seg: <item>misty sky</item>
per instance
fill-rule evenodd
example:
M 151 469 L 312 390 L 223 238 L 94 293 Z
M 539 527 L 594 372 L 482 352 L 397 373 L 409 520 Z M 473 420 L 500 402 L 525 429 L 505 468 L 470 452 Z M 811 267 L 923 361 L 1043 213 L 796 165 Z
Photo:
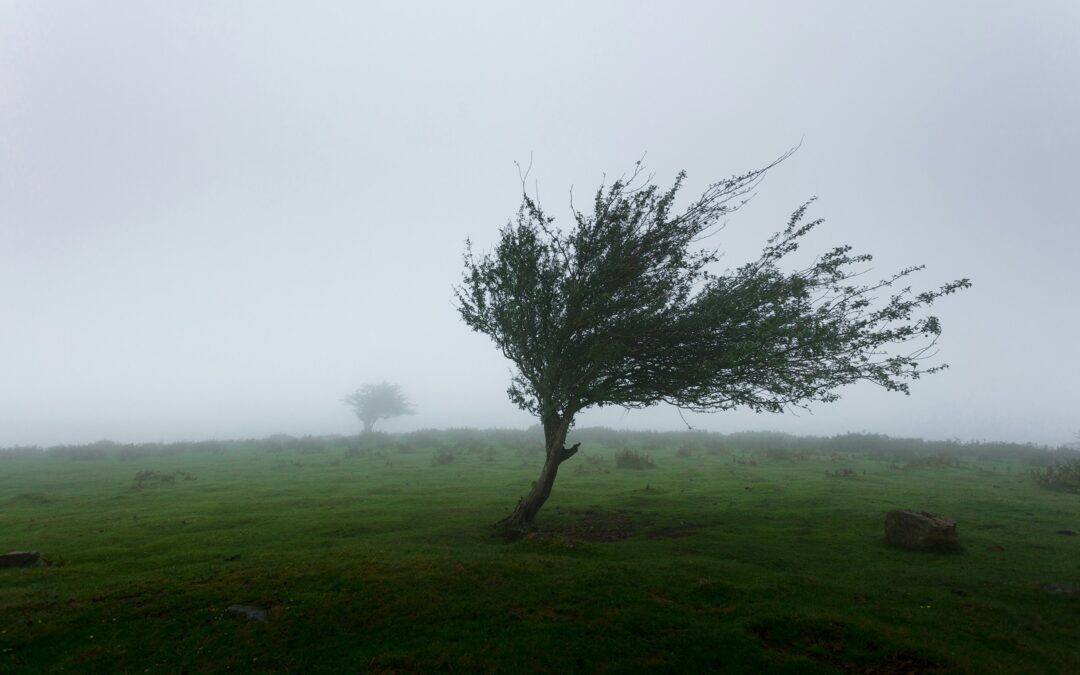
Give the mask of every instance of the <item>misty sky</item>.
M 15 2 L 0 0 L 0 445 L 148 441 L 358 432 L 360 424 L 339 398 L 366 382 L 400 382 L 419 412 L 381 425 L 391 431 L 453 426 L 527 426 L 533 421 L 506 400 L 510 367 L 485 336 L 468 331 L 451 299 L 466 236 L 486 250 L 521 200 L 515 160 L 533 163 L 531 179 L 548 211 L 567 222 L 569 188 L 588 196 L 606 174 L 623 174 L 643 155 L 661 184 L 688 170 L 686 198 L 717 179 L 764 165 L 802 140 L 801 150 L 770 173 L 756 197 L 713 241 L 732 269 L 753 257 L 800 203 L 817 194 L 811 216 L 827 218 L 808 243 L 820 251 L 845 242 L 875 255 L 871 276 L 925 262 L 915 290 L 970 276 L 975 286 L 934 307 L 944 326 L 939 356 L 951 369 L 913 384 L 909 398 L 864 385 L 845 389 L 842 400 L 793 417 L 736 412 L 686 416 L 695 427 L 719 431 L 772 429 L 807 435 L 867 431 L 899 436 L 1062 443 L 1080 431 L 1080 335 L 1077 195 L 1080 179 L 1080 2 L 576 2 L 282 3 Z M 685 429 L 674 408 L 589 411 L 578 422 L 641 429 Z

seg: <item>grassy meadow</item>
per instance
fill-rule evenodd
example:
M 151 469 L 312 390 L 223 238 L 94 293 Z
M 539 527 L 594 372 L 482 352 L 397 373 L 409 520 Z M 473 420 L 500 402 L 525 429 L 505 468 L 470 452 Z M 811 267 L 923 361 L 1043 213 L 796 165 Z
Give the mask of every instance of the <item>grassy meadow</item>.
M 1080 495 L 1039 486 L 1031 470 L 1053 464 L 1057 455 L 1034 447 L 901 442 L 874 436 L 802 439 L 774 434 L 633 434 L 590 429 L 571 432 L 583 449 L 563 467 L 534 535 L 509 541 L 488 526 L 510 509 L 539 471 L 540 433 L 454 430 L 366 438 L 273 438 L 260 441 L 142 446 L 113 445 L 0 452 L 0 551 L 39 550 L 44 560 L 35 567 L 0 569 L 0 672 L 182 672 L 407 673 L 411 672 L 1080 673 Z M 950 553 L 911 552 L 889 547 L 882 536 L 885 512 L 896 507 L 929 510 L 957 519 L 963 551 Z M 258 606 L 269 614 L 266 622 L 234 617 L 226 609 L 235 604 Z

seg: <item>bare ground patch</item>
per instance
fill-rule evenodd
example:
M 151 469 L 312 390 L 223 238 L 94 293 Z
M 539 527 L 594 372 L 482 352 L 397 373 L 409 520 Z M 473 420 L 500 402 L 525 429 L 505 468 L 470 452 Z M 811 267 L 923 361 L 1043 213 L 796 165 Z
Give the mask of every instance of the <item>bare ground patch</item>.
M 689 523 L 682 523 L 678 525 L 666 526 L 653 529 L 646 533 L 649 539 L 657 539 L 680 538 L 690 536 L 696 534 L 700 529 L 700 525 Z
M 557 509 L 563 522 L 540 524 L 527 532 L 512 532 L 503 534 L 510 541 L 522 538 L 549 541 L 560 541 L 571 547 L 576 542 L 598 543 L 620 541 L 640 534 L 650 539 L 663 539 L 687 537 L 697 533 L 702 528 L 700 524 L 684 522 L 657 527 L 652 519 L 639 510 L 627 509 L 605 509 L 598 506 L 583 509 L 571 508 Z
M 869 675 L 919 675 L 943 672 L 944 666 L 911 649 L 897 648 L 883 644 L 857 627 L 838 622 L 793 617 L 766 621 L 747 627 L 759 638 L 766 650 L 802 656 L 845 672 Z
M 651 521 L 643 517 L 641 511 L 617 509 L 612 510 L 594 507 L 586 509 L 564 509 L 563 513 L 571 518 L 570 522 L 543 530 L 574 540 L 589 542 L 608 542 L 628 539 L 650 525 Z

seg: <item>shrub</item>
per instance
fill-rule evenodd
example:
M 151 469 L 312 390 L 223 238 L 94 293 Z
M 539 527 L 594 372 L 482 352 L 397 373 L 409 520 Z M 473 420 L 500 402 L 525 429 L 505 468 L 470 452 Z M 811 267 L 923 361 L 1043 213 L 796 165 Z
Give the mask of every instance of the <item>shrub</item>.
M 169 473 L 149 469 L 136 472 L 134 478 L 137 488 L 143 488 L 147 484 L 174 484 L 178 476 L 188 481 L 195 480 L 195 476 L 185 471 L 179 470 Z
M 0 460 L 7 459 L 17 459 L 40 456 L 44 453 L 38 446 L 17 446 L 0 449 Z
M 1046 488 L 1073 493 L 1080 493 L 1080 459 L 1075 459 L 1040 470 L 1034 470 L 1032 473 L 1038 484 Z
M 583 457 L 583 461 L 576 464 L 575 470 L 579 473 L 583 474 L 588 473 L 608 473 L 604 456 L 598 455 L 587 455 Z
M 432 459 L 432 465 L 444 465 L 449 464 L 456 460 L 457 456 L 457 451 L 451 448 L 445 447 L 440 447 L 434 452 Z
M 961 466 L 961 462 L 955 457 L 941 454 L 939 455 L 921 455 L 915 456 L 908 460 L 903 468 L 917 468 L 924 467 L 941 469 L 948 468 L 957 468 Z
M 772 447 L 763 451 L 764 456 L 768 459 L 774 461 L 805 461 L 810 458 L 810 454 L 807 450 L 784 447 Z
M 644 469 L 655 468 L 655 464 L 650 456 L 639 454 L 638 452 L 628 449 L 623 449 L 615 454 L 616 467 L 622 469 Z
M 850 468 L 840 468 L 835 471 L 831 472 L 827 471 L 826 475 L 834 477 L 847 478 L 854 478 L 859 477 L 857 473 L 854 469 Z
M 354 442 L 345 447 L 344 456 L 348 458 L 367 457 L 373 455 L 373 448 L 370 446 Z

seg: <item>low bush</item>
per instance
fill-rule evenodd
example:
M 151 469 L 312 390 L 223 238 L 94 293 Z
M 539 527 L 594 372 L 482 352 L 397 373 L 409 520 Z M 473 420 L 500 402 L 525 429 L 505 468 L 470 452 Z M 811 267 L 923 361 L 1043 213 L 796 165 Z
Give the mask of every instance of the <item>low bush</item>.
M 607 473 L 608 470 L 605 458 L 600 455 L 584 455 L 581 461 L 576 464 L 575 471 L 580 474 L 595 473 Z
M 858 473 L 853 468 L 841 468 L 834 471 L 826 471 L 827 476 L 843 478 L 854 478 L 858 477 Z
M 655 468 L 655 464 L 653 460 L 650 456 L 641 454 L 635 451 L 628 449 L 624 449 L 616 453 L 615 457 L 616 467 L 622 469 L 633 469 L 637 470 Z
M 432 465 L 445 465 L 454 462 L 457 458 L 457 451 L 448 447 L 440 447 L 434 452 L 432 459 Z
M 1080 459 L 1074 459 L 1040 470 L 1034 470 L 1032 473 L 1037 483 L 1045 488 L 1080 494 Z
M 175 483 L 178 477 L 188 480 L 195 480 L 195 476 L 185 471 L 179 470 L 169 473 L 149 469 L 136 472 L 134 479 L 137 488 L 142 488 L 149 484 L 171 484 Z
M 7 459 L 18 459 L 41 456 L 43 453 L 42 449 L 37 446 L 17 446 L 0 449 L 0 460 Z
M 921 467 L 942 469 L 947 468 L 957 468 L 961 466 L 960 460 L 955 457 L 942 454 L 940 455 L 919 455 L 911 458 L 901 467 L 906 469 L 915 468 L 923 468 Z

